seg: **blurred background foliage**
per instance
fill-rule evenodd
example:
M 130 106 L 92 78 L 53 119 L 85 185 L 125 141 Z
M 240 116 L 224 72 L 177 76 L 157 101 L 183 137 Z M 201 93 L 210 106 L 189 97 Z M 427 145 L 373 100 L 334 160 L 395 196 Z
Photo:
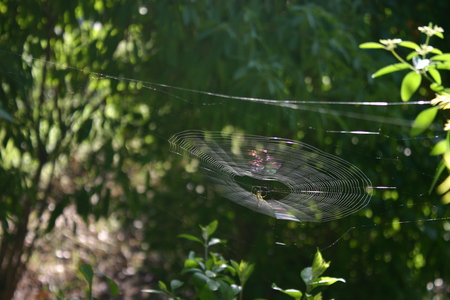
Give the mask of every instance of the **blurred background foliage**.
M 314 101 L 399 101 L 400 74 L 372 81 L 370 74 L 393 60 L 387 55 L 358 49 L 359 43 L 386 38 L 404 38 L 420 43 L 417 27 L 432 22 L 446 29 L 449 2 L 441 1 L 410 1 L 407 6 L 397 1 L 352 1 L 348 0 L 306 1 L 157 1 L 81 0 L 77 1 L 5 0 L 0 3 L 0 192 L 0 299 L 11 299 L 36 245 L 50 233 L 58 217 L 72 206 L 85 221 L 94 222 L 107 218 L 119 223 L 124 232 L 140 232 L 138 250 L 147 253 L 140 272 L 154 274 L 155 280 L 175 277 L 189 244 L 175 238 L 179 233 L 198 233 L 197 224 L 207 224 L 217 218 L 220 222 L 219 233 L 228 240 L 228 258 L 256 263 L 256 271 L 248 283 L 245 298 L 286 299 L 271 289 L 273 281 L 288 287 L 298 287 L 300 270 L 309 264 L 317 248 L 331 246 L 322 253 L 331 262 L 330 275 L 345 278 L 347 283 L 333 287 L 330 299 L 421 299 L 438 295 L 448 298 L 450 221 L 446 220 L 427 222 L 419 221 L 449 216 L 437 196 L 427 194 L 438 159 L 427 156 L 437 134 L 431 130 L 422 137 L 410 139 L 410 122 L 423 108 L 414 106 L 394 107 L 303 105 L 296 109 L 214 97 L 204 94 L 158 86 L 153 83 L 237 96 Z M 360 212 L 344 219 L 322 224 L 302 224 L 276 221 L 243 208 L 215 195 L 189 163 L 169 153 L 167 140 L 172 134 L 186 129 L 221 130 L 225 128 L 252 134 L 298 139 L 348 160 L 362 169 L 375 185 L 396 186 L 396 191 L 376 191 L 369 206 Z M 330 131 L 360 130 L 379 131 L 379 135 L 366 136 L 330 133 Z M 449 39 L 434 44 L 445 52 L 450 48 Z M 434 95 L 422 88 L 420 96 L 427 100 Z M 413 155 L 404 155 L 407 148 Z

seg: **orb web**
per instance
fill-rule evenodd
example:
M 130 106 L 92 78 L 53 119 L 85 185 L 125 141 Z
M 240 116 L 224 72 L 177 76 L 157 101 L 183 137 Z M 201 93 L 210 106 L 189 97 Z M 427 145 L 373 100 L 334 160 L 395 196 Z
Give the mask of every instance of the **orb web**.
M 188 130 L 176 134 L 169 139 L 171 152 L 198 160 L 200 167 L 222 196 L 236 203 L 252 210 L 278 219 L 291 220 L 301 222 L 325 222 L 345 217 L 362 209 L 370 201 L 371 182 L 363 172 L 355 166 L 340 158 L 301 142 L 281 138 L 194 130 Z

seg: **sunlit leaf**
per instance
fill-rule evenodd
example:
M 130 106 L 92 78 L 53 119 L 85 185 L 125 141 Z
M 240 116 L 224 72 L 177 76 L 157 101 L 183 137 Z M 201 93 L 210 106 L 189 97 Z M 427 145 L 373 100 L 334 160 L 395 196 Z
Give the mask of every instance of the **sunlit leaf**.
M 442 159 L 438 165 L 438 166 L 433 177 L 433 180 L 429 190 L 428 193 L 431 194 L 433 190 L 436 185 L 436 184 L 442 173 L 445 169 L 445 163 L 443 159 Z
M 374 78 L 387 74 L 402 70 L 410 68 L 410 65 L 409 65 L 405 63 L 399 63 L 390 65 L 387 66 L 382 68 L 375 72 L 372 76 L 372 78 Z
M 431 76 L 435 81 L 437 84 L 441 85 L 442 83 L 441 77 L 439 71 L 433 68 L 429 68 L 431 69 L 428 69 L 428 71 Z
M 441 50 L 437 48 L 434 48 L 429 52 L 432 53 L 439 55 L 443 54 Z
M 405 75 L 403 79 L 401 87 L 401 97 L 402 101 L 408 101 L 417 90 L 419 87 L 421 83 L 422 76 L 414 71 L 412 71 Z
M 398 45 L 404 47 L 414 49 L 414 50 L 419 48 L 421 47 L 417 44 L 413 42 L 409 41 L 403 41 L 398 44 Z
M 410 53 L 409 53 L 406 58 L 408 60 L 410 60 L 414 57 L 418 56 L 419 54 L 418 52 L 414 51 Z
M 438 69 L 450 70 L 450 63 L 441 63 L 443 64 L 439 64 L 435 65 L 435 68 Z
M 425 110 L 418 114 L 412 126 L 412 128 L 410 134 L 412 136 L 416 136 L 421 133 L 430 126 L 430 125 L 433 121 L 437 113 L 438 109 L 438 107 L 432 107 Z
M 450 189 L 450 176 L 449 176 L 436 188 L 436 192 L 440 195 L 441 195 L 449 191 Z
M 430 60 L 445 61 L 450 61 L 450 53 L 446 53 L 444 54 L 436 55 L 430 58 Z
M 217 238 L 213 238 L 209 241 L 208 245 L 210 246 L 218 244 L 226 244 L 227 241 L 226 240 L 222 240 Z
M 436 92 L 440 92 L 444 91 L 445 88 L 441 85 L 436 83 L 431 83 L 430 85 L 430 89 Z
M 337 282 L 341 282 L 345 283 L 345 280 L 341 278 L 327 277 L 320 277 L 314 279 L 310 282 L 310 286 L 313 288 L 320 286 L 328 286 L 333 284 Z
M 447 142 L 446 140 L 442 140 L 436 144 L 432 149 L 430 153 L 430 155 L 435 156 L 435 155 L 439 155 L 444 154 L 447 148 Z
M 328 267 L 329 267 L 330 263 L 323 260 L 322 254 L 320 252 L 318 248 L 314 257 L 312 268 L 312 280 L 316 279 L 317 278 L 323 274 Z
M 384 49 L 385 47 L 385 46 L 379 43 L 373 42 L 367 42 L 359 45 L 359 48 L 364 49 Z
M 303 295 L 304 294 L 300 291 L 295 289 L 288 289 L 284 290 L 280 288 L 274 283 L 272 285 L 272 289 L 282 292 L 292 297 L 297 300 L 300 300 Z

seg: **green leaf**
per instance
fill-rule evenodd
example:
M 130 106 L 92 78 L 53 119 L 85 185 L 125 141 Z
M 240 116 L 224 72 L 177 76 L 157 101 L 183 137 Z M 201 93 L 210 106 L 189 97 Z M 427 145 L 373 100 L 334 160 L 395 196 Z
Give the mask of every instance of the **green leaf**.
M 440 38 L 443 39 L 444 37 L 443 33 L 441 32 L 435 32 L 435 35 Z
M 402 101 L 408 101 L 417 90 L 419 87 L 421 83 L 422 76 L 414 71 L 412 71 L 405 75 L 403 79 L 401 87 L 401 97 Z
M 446 53 L 444 54 L 436 55 L 430 58 L 430 60 L 445 61 L 450 61 L 450 53 Z
M 183 238 L 194 241 L 198 242 L 202 244 L 204 243 L 198 238 L 194 236 L 187 234 L 181 234 L 176 237 Z
M 438 109 L 438 107 L 432 107 L 425 110 L 418 114 L 412 126 L 410 134 L 412 136 L 416 136 L 421 133 L 426 129 L 429 127 L 429 126 L 433 121 L 437 113 Z
M 103 273 L 99 271 L 97 271 L 94 273 L 100 275 L 104 276 L 107 281 L 110 291 L 112 296 L 117 296 L 119 292 L 119 290 L 118 286 L 111 278 L 107 276 Z
M 280 288 L 274 283 L 272 285 L 272 289 L 282 292 L 292 297 L 297 300 L 300 300 L 303 295 L 301 291 L 293 289 L 290 289 L 284 290 Z
M 89 288 L 90 290 L 92 287 L 92 285 L 94 273 L 92 266 L 88 264 L 84 265 L 80 265 L 79 268 L 80 271 L 84 277 L 88 282 Z
M 312 268 L 312 280 L 322 275 L 329 266 L 330 264 L 329 262 L 325 262 L 318 248 L 317 251 L 314 257 Z
M 447 146 L 447 141 L 445 140 L 441 140 L 433 147 L 430 153 L 430 155 L 434 156 L 439 155 L 440 155 L 446 152 Z
M 373 74 L 372 73 L 372 78 L 374 78 L 387 74 L 402 70 L 410 68 L 411 66 L 405 63 L 398 63 L 390 65 L 389 65 L 380 69 Z
M 183 282 L 178 280 L 173 280 L 170 282 L 171 290 L 174 291 L 179 288 L 183 285 Z
M 406 58 L 408 60 L 410 60 L 414 57 L 419 55 L 419 53 L 415 51 L 414 51 L 410 53 L 409 53 Z
M 145 290 L 141 290 L 141 292 L 146 293 L 161 294 L 168 295 L 168 293 L 163 291 L 151 289 L 143 289 Z
M 431 194 L 433 190 L 436 185 L 436 184 L 442 173 L 445 169 L 446 168 L 445 164 L 445 160 L 443 158 L 439 163 L 435 173 L 434 176 L 432 183 L 428 192 L 430 194 Z
M 163 281 L 158 281 L 158 284 L 160 288 L 164 291 L 168 292 L 168 289 L 166 285 Z
M 420 49 L 420 46 L 417 44 L 413 42 L 409 41 L 403 41 L 398 44 L 398 45 L 404 47 L 414 49 L 412 50 Z
M 436 83 L 431 83 L 430 85 L 430 89 L 434 91 L 439 93 L 440 92 L 444 91 L 445 88 L 441 85 Z
M 312 267 L 306 267 L 308 268 L 304 268 L 301 272 L 301 277 L 307 286 L 312 279 Z
M 435 65 L 435 68 L 438 69 L 450 70 L 450 64 L 448 63 L 441 63 L 443 64 L 439 64 Z
M 385 46 L 379 43 L 373 42 L 367 42 L 359 45 L 359 48 L 364 49 L 384 49 L 385 47 Z
M 13 119 L 11 115 L 4 110 L 2 109 L 0 109 L 0 118 L 1 118 L 10 122 L 13 122 Z
M 44 232 L 49 233 L 54 227 L 57 218 L 62 214 L 64 210 L 70 202 L 70 196 L 71 195 L 67 194 L 57 203 L 54 209 L 51 213 L 46 230 Z
M 78 145 L 80 143 L 89 137 L 90 132 L 92 128 L 93 123 L 93 119 L 88 119 L 84 121 L 77 133 L 77 137 L 76 141 Z
M 186 259 L 184 263 L 184 267 L 187 268 L 195 268 L 199 266 L 199 263 L 195 260 L 190 259 Z
M 210 224 L 205 227 L 206 231 L 209 237 L 210 236 L 216 231 L 216 230 L 218 226 L 218 222 L 219 221 L 215 220 L 214 221 L 210 223 Z
M 428 71 L 432 78 L 434 79 L 435 83 L 439 84 L 440 86 L 442 83 L 442 82 L 440 74 L 438 70 L 434 68 L 430 68 L 429 70 L 428 68 Z
M 429 52 L 432 53 L 439 55 L 443 54 L 441 50 L 437 48 L 434 48 Z
M 227 242 L 226 240 L 222 240 L 217 238 L 214 238 L 210 240 L 208 244 L 208 246 L 210 246 L 218 244 L 226 244 Z
M 311 289 L 320 286 L 328 286 L 333 284 L 337 282 L 341 282 L 345 283 L 345 280 L 341 278 L 327 277 L 321 277 L 313 279 L 310 283 Z

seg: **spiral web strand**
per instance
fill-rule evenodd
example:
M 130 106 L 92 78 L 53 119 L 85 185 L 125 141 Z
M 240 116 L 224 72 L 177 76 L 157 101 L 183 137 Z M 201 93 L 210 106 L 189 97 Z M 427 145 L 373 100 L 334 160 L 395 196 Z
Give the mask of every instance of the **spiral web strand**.
M 342 218 L 360 210 L 368 204 L 371 196 L 371 182 L 361 170 L 341 158 L 334 156 L 301 142 L 275 137 L 267 137 L 251 135 L 233 135 L 211 132 L 189 130 L 173 135 L 169 141 L 173 153 L 197 159 L 207 178 L 211 180 L 220 194 L 231 201 L 257 212 L 279 219 L 301 222 L 324 222 Z

